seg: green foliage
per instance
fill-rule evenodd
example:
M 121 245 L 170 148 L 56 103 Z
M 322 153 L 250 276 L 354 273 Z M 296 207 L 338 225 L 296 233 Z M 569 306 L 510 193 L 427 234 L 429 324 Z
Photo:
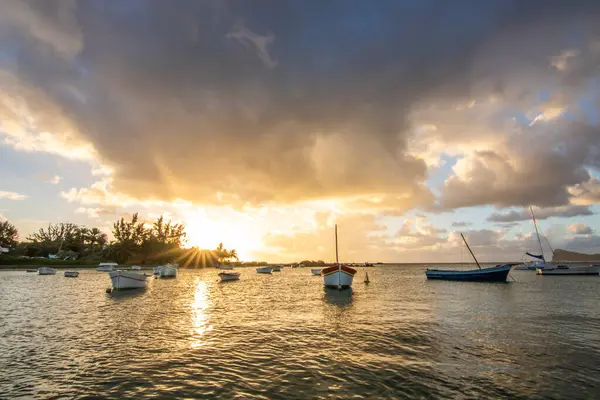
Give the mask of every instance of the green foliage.
M 18 232 L 17 228 L 8 221 L 0 221 L 0 246 L 7 248 L 14 248 L 18 243 Z
M 297 264 L 302 264 L 305 266 L 322 266 L 326 264 L 323 260 L 316 260 L 318 261 L 312 260 L 304 260 Z

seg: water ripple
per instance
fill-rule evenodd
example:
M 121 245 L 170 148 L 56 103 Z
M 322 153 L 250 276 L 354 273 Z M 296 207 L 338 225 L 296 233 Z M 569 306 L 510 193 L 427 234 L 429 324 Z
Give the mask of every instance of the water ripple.
M 110 284 L 105 274 L 84 270 L 78 279 L 10 272 L 0 272 L 0 305 L 3 312 L 0 327 L 0 398 L 215 398 L 265 399 L 478 398 L 594 398 L 600 385 L 600 310 L 597 304 L 598 282 L 585 278 L 547 281 L 526 272 L 513 272 L 519 283 L 508 285 L 484 285 L 444 282 L 427 282 L 420 267 L 378 267 L 369 270 L 371 285 L 356 284 L 353 291 L 342 292 L 323 290 L 319 277 L 312 277 L 307 269 L 287 269 L 271 276 L 258 275 L 251 269 L 243 269 L 240 282 L 217 283 L 215 270 L 182 270 L 176 280 L 152 280 L 146 290 L 108 295 L 103 290 Z

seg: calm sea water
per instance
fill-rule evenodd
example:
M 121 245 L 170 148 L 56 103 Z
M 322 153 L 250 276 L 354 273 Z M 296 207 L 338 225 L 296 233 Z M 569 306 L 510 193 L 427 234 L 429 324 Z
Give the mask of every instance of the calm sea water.
M 40 276 L 22 271 L 0 272 L 0 398 L 261 398 L 268 399 L 345 398 L 600 398 L 600 277 L 537 277 L 534 272 L 512 271 L 517 283 L 505 284 L 459 283 L 424 280 L 424 267 L 382 266 L 368 269 L 371 285 L 362 284 L 365 269 L 359 269 L 352 292 L 324 291 L 319 277 L 310 276 L 310 270 L 285 268 L 280 274 L 259 275 L 251 268 L 243 268 L 240 282 L 217 283 L 217 270 L 181 270 L 177 280 L 152 280 L 145 291 L 105 294 L 110 284 L 107 274 L 83 269 L 77 279 L 64 278 L 61 271 L 55 276 Z

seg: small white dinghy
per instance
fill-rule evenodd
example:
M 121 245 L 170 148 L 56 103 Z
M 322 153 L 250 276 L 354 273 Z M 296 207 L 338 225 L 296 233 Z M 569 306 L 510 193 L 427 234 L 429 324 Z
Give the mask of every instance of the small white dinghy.
M 55 275 L 57 271 L 56 269 L 48 267 L 42 267 L 38 268 L 38 274 L 41 275 Z
M 109 272 L 114 270 L 118 265 L 118 263 L 100 263 L 96 269 L 97 271 L 104 272 Z
M 167 264 L 165 265 L 160 267 L 159 272 L 159 274 L 158 274 L 160 278 L 175 278 L 177 275 L 177 269 L 175 265 L 171 264 Z
M 316 276 L 320 276 L 321 274 L 322 269 L 320 268 L 316 269 L 311 269 L 311 271 L 312 275 Z
M 237 272 L 235 272 L 223 271 L 218 274 L 222 282 L 223 281 L 228 281 L 239 280 L 241 273 Z
M 147 284 L 147 279 L 149 275 L 129 271 L 119 270 L 109 272 L 109 274 L 113 288 L 113 290 L 120 290 L 141 288 L 145 288 Z
M 131 266 L 131 270 L 140 270 L 142 269 L 141 266 L 136 265 L 132 265 L 134 266 Z
M 64 271 L 64 277 L 74 277 L 74 278 L 78 277 L 79 273 L 80 272 L 76 271 L 66 270 L 68 271 Z
M 278 265 L 276 266 L 271 266 L 272 272 L 281 272 L 282 267 L 280 266 L 282 265 Z
M 271 274 L 272 272 L 272 267 L 267 266 L 265 267 L 260 267 L 256 268 L 256 272 L 262 274 Z

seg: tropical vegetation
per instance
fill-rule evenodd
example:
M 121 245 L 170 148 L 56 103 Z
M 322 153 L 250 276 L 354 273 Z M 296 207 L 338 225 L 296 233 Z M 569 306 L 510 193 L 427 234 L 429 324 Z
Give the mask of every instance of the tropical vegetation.
M 64 264 L 95 264 L 101 261 L 113 261 L 122 264 L 157 264 L 169 262 L 177 262 L 183 266 L 213 266 L 239 261 L 236 249 L 226 249 L 222 242 L 214 250 L 184 247 L 186 239 L 185 225 L 166 220 L 162 215 L 151 223 L 142 220 L 137 213 L 128 218 L 121 218 L 113 223 L 112 232 L 113 240 L 108 241 L 108 235 L 97 228 L 89 228 L 68 222 L 51 224 L 26 237 L 25 241 L 18 242 L 18 229 L 8 221 L 0 222 L 0 246 L 11 250 L 8 254 L 1 254 L 0 264 L 24 264 L 37 257 L 36 264 L 46 264 L 54 262 Z

